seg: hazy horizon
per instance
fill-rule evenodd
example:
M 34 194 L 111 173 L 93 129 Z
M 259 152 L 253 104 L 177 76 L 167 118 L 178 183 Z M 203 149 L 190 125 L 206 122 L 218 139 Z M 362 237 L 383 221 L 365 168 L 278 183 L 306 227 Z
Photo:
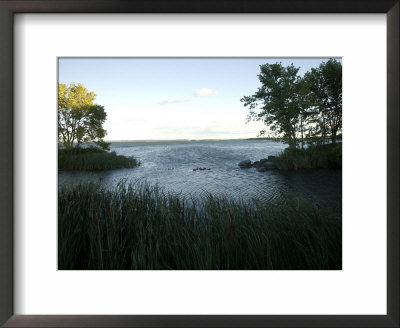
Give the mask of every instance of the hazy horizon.
M 255 140 L 263 140 L 274 139 L 271 137 L 250 137 L 248 138 L 208 138 L 196 139 L 186 138 L 166 139 L 117 139 L 113 140 L 109 139 L 105 139 L 106 142 L 114 142 L 125 141 L 123 142 L 132 141 L 182 141 L 215 141 L 236 140 L 250 140 L 248 139 Z

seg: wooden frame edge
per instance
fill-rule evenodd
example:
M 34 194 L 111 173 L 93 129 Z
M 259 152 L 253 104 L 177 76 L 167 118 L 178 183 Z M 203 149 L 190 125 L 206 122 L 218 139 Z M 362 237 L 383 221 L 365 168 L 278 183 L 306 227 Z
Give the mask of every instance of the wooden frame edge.
M 77 1 L 69 0 L 54 1 L 48 0 L 29 1 L 23 0 L 1 0 L 0 5 L 0 63 L 1 70 L 0 81 L 0 145 L 2 152 L 0 159 L 0 308 L 0 323 L 7 327 L 159 327 L 167 326 L 182 327 L 301 327 L 399 327 L 399 172 L 399 8 L 399 0 L 353 0 L 301 1 L 297 0 L 247 1 L 241 0 L 223 1 L 207 0 L 201 4 L 194 2 L 187 3 L 183 0 L 174 0 L 169 2 L 158 0 L 145 1 L 141 0 L 128 1 L 114 0 Z M 330 13 L 387 13 L 387 109 L 387 130 L 388 134 L 387 153 L 387 195 L 387 232 L 388 239 L 387 258 L 388 262 L 387 291 L 388 314 L 383 316 L 214 316 L 92 316 L 14 315 L 13 294 L 13 131 L 13 15 L 20 12 L 32 13 L 43 12 L 134 12 L 139 13 L 150 12 L 167 13 L 171 12 L 244 13 L 256 12 L 287 13 L 325 12 Z

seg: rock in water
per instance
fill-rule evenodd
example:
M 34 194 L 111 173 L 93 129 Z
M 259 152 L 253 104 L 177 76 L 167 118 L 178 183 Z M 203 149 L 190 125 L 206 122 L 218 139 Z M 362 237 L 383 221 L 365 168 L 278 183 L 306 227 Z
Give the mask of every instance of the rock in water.
M 270 155 L 269 157 L 268 155 L 268 161 L 270 161 L 276 158 L 276 156 L 274 156 Z
M 265 172 L 267 169 L 264 167 L 258 167 L 256 170 L 259 172 Z
M 266 169 L 277 169 L 277 168 L 276 164 L 271 161 L 272 162 L 268 161 L 267 162 L 263 162 L 262 164 L 262 168 L 263 167 Z
M 250 168 L 251 166 L 251 161 L 249 160 L 244 160 L 240 162 L 239 161 L 238 166 L 241 168 Z

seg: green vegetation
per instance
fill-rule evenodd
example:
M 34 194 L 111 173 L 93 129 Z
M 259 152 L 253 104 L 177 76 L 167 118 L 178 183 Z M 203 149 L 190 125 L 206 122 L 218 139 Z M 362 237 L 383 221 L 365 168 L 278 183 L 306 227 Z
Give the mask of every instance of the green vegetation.
M 86 170 L 90 171 L 101 170 L 119 169 L 124 168 L 132 168 L 140 165 L 140 162 L 135 159 L 136 158 L 118 155 L 114 152 L 107 152 L 95 147 L 89 147 L 87 148 L 75 148 L 71 150 L 63 149 L 59 149 L 58 156 L 58 168 L 60 171 L 67 170 Z
M 342 64 L 334 59 L 329 59 L 317 68 L 313 68 L 303 76 L 298 75 L 299 68 L 292 65 L 285 67 L 280 63 L 261 65 L 258 77 L 261 85 L 253 95 L 245 96 L 240 100 L 249 108 L 248 120 L 262 121 L 269 127 L 269 132 L 282 139 L 292 150 L 299 147 L 303 148 L 307 139 L 317 137 L 325 141 L 329 137 L 334 144 L 342 129 Z M 264 129 L 259 135 L 264 135 L 268 132 Z
M 330 168 L 337 169 L 342 168 L 342 143 L 337 143 L 333 144 L 320 144 L 312 145 L 307 148 L 301 149 L 296 149 L 286 148 L 282 154 L 281 154 L 273 160 L 279 169 L 286 170 L 294 169 L 295 170 L 299 169 L 320 168 Z
M 104 107 L 93 103 L 96 97 L 95 92 L 88 92 L 84 85 L 80 83 L 72 83 L 68 86 L 65 84 L 58 84 L 58 134 L 59 142 L 62 143 L 65 149 L 70 150 L 74 148 L 79 148 L 82 143 L 93 143 L 102 149 L 109 150 L 109 144 L 103 140 L 107 133 L 102 126 L 106 119 L 106 113 Z
M 107 116 L 104 107 L 93 103 L 96 97 L 95 92 L 89 92 L 82 83 L 72 83 L 68 86 L 65 84 L 58 84 L 58 137 L 59 141 L 58 160 L 58 170 L 105 170 L 125 168 L 132 168 L 141 164 L 135 158 L 118 155 L 114 152 L 108 152 L 110 143 L 103 140 L 107 133 L 103 126 Z
M 189 203 L 180 198 L 144 184 L 127 185 L 123 182 L 113 189 L 106 189 L 98 184 L 86 184 L 60 187 L 58 199 L 58 266 L 60 270 L 77 269 L 108 269 L 113 270 L 136 269 L 177 269 L 181 270 L 220 269 L 286 269 L 342 269 L 341 217 L 330 214 L 317 206 L 297 198 L 289 199 L 284 203 L 274 203 L 266 204 L 255 201 L 251 204 L 236 203 L 222 198 L 209 197 L 200 201 L 193 200 Z

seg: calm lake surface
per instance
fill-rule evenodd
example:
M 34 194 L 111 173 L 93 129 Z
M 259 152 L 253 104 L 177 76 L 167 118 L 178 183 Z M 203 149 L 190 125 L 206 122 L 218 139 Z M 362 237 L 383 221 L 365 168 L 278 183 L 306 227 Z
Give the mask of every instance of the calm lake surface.
M 272 155 L 277 155 L 286 148 L 285 144 L 267 140 L 220 140 L 218 141 L 190 141 L 112 142 L 110 149 L 120 155 L 133 156 L 141 161 L 142 165 L 136 168 L 96 172 L 59 172 L 59 185 L 78 183 L 82 181 L 100 181 L 104 184 L 112 186 L 124 178 L 128 181 L 144 180 L 152 184 L 157 184 L 165 190 L 177 193 L 184 197 L 196 197 L 203 196 L 209 193 L 245 201 L 256 199 L 266 202 L 279 198 L 282 191 L 290 193 L 307 199 L 329 208 L 336 212 L 341 213 L 342 194 L 342 170 L 304 170 L 287 172 L 278 170 L 270 170 L 266 172 L 257 172 L 255 168 L 245 169 L 240 169 L 237 164 L 244 159 L 249 159 L 253 162 Z M 199 167 L 211 168 L 211 170 L 192 170 Z

